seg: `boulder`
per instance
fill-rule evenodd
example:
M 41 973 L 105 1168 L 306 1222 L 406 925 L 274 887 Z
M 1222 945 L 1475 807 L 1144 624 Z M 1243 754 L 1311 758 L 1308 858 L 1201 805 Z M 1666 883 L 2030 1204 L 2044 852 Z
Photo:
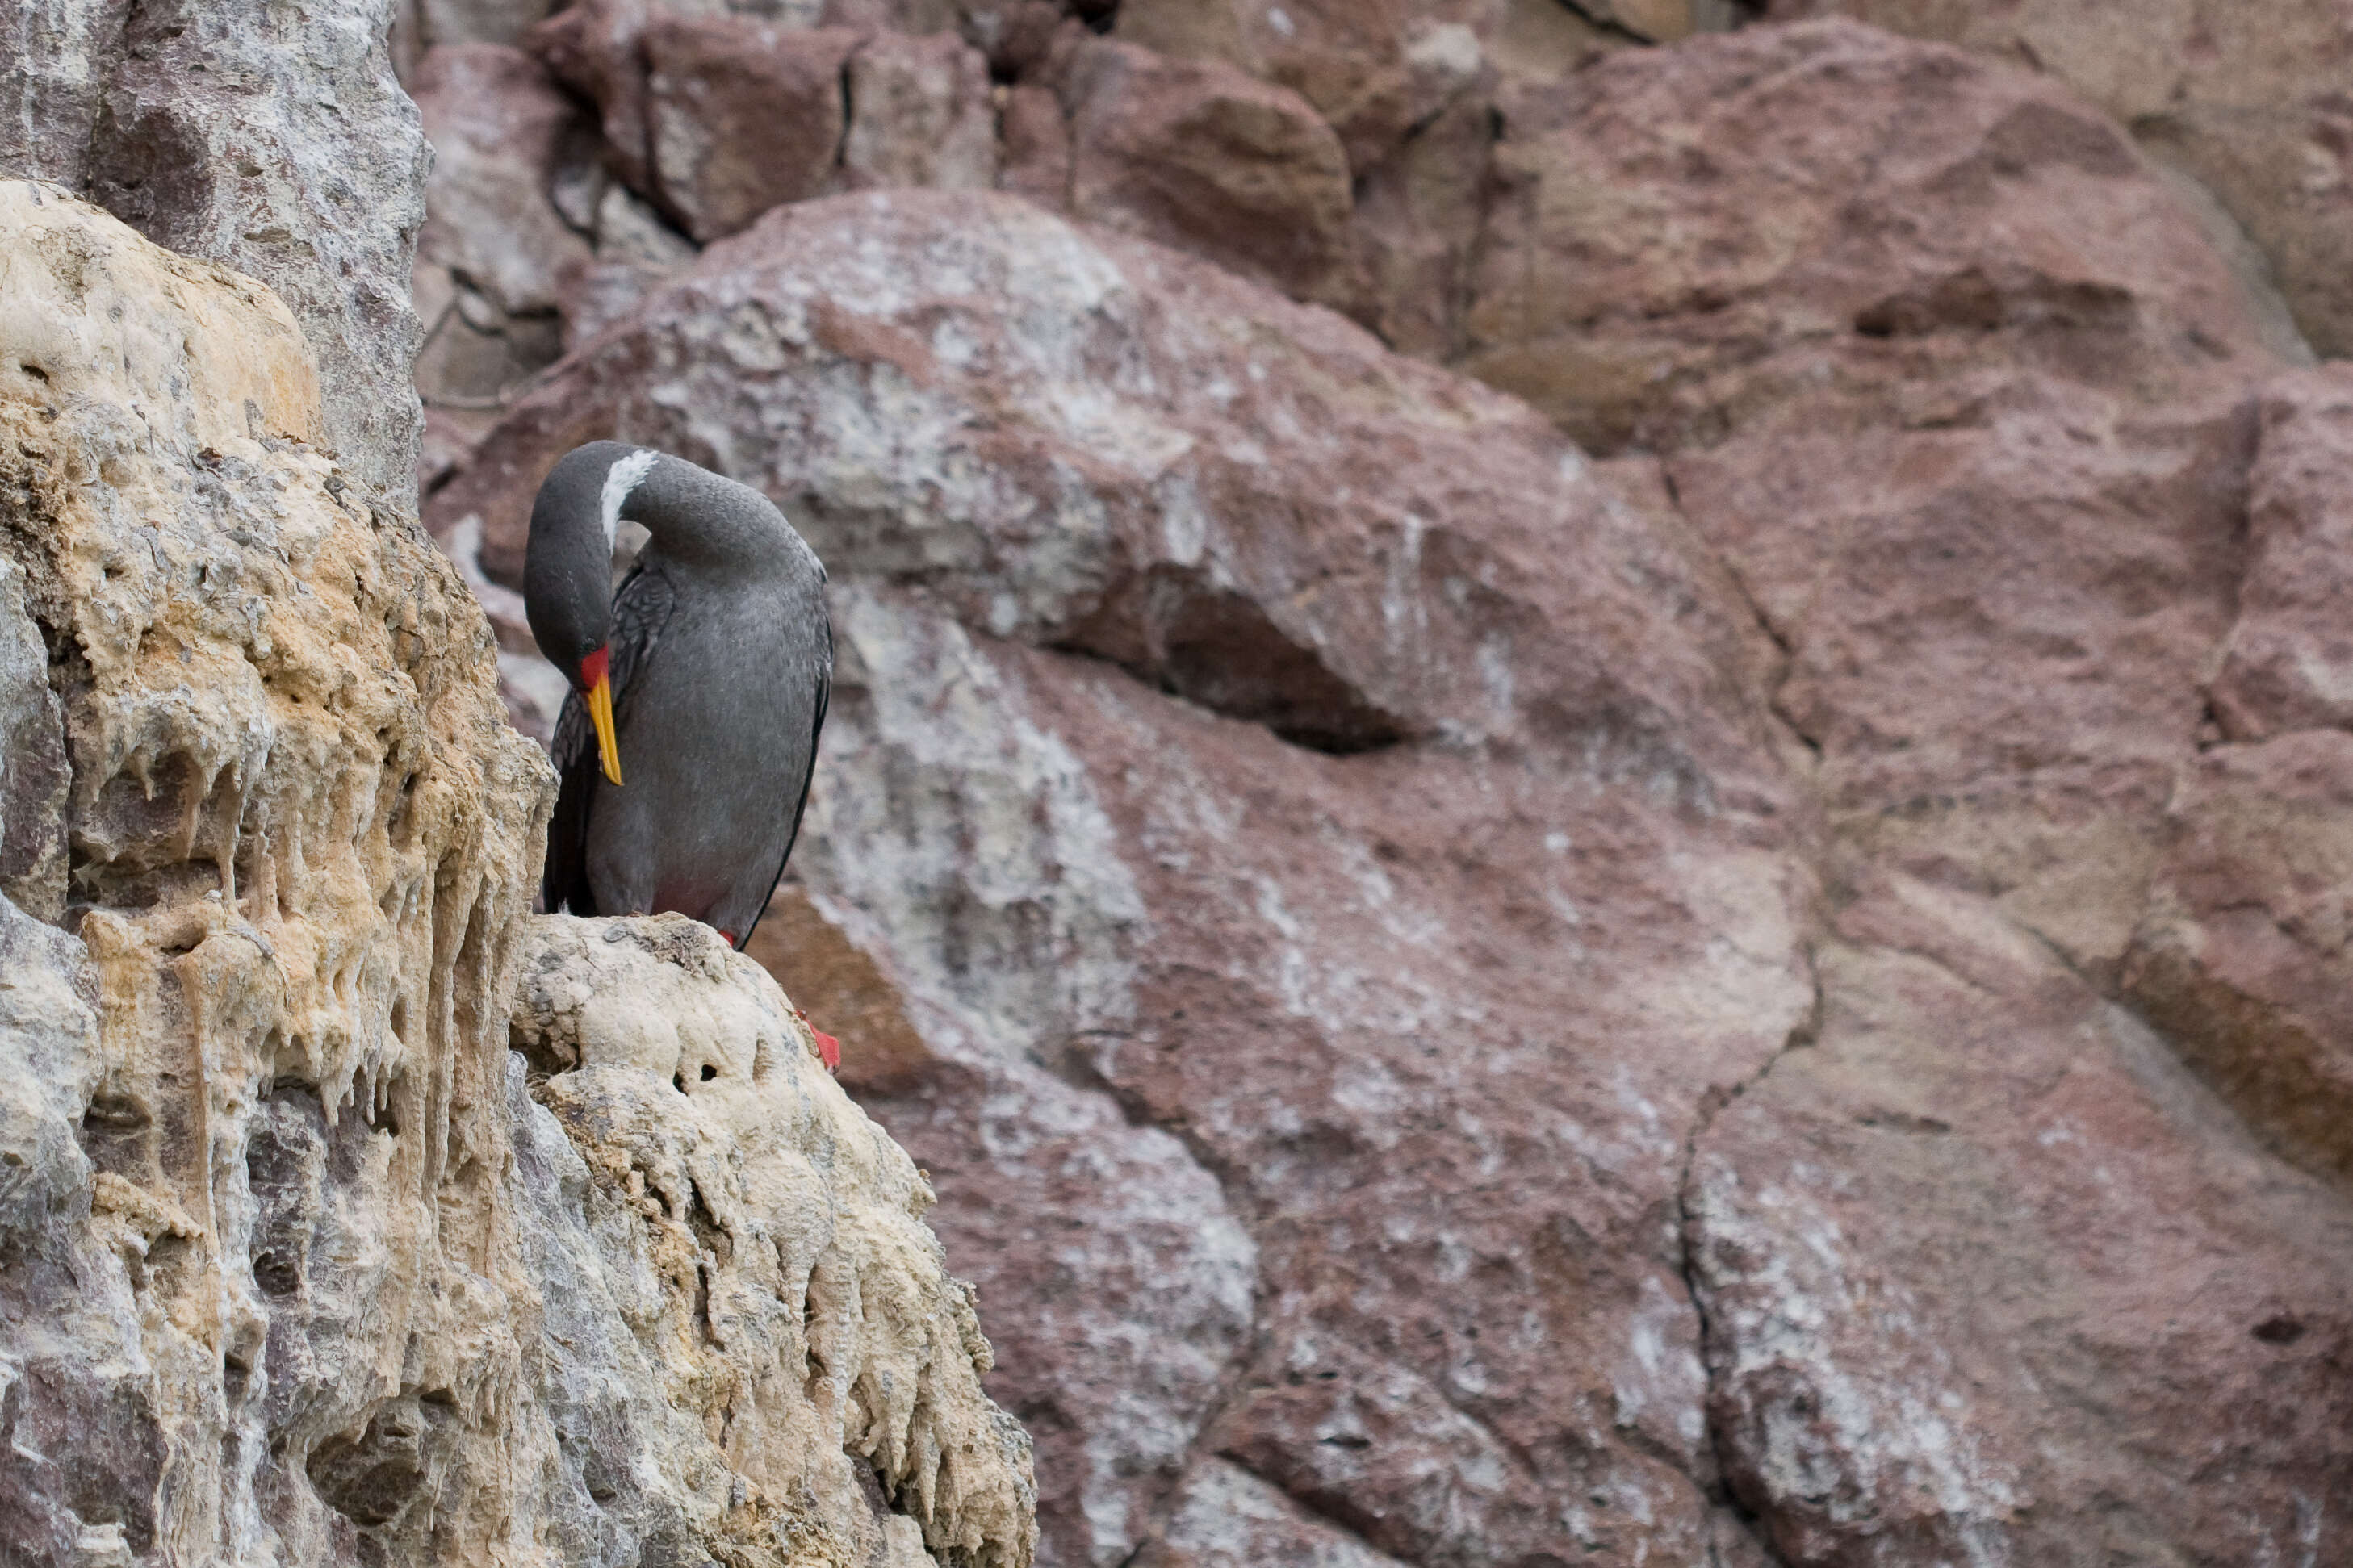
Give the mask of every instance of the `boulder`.
M 947 1276 L 939 1243 L 921 1219 L 934 1199 L 924 1175 L 827 1076 L 807 1027 L 767 976 L 706 927 L 675 915 L 636 920 L 531 919 L 520 934 L 507 1098 L 516 1125 L 516 1222 L 543 1318 L 525 1432 L 554 1438 L 556 1463 L 546 1528 L 566 1561 L 623 1562 L 693 1550 L 749 1562 L 823 1561 L 1028 1568 L 1037 1534 L 1029 1439 L 980 1391 L 991 1361 L 969 1287 Z
M 649 172 L 654 194 L 699 243 L 740 231 L 770 207 L 817 195 L 832 180 L 845 129 L 843 70 L 860 37 L 847 29 L 790 29 L 744 17 L 694 18 L 663 16 L 646 26 L 641 44 L 648 68 L 645 88 Z
M 157 244 L 228 265 L 264 281 L 290 306 L 323 374 L 320 440 L 350 474 L 411 509 L 420 416 L 410 374 L 418 339 L 408 276 L 428 154 L 414 108 L 396 80 L 385 43 L 385 0 L 333 0 L 290 13 L 261 4 L 142 5 L 129 0 L 41 0 L 0 17 L 0 76 L 15 96 L 0 122 L 0 174 L 52 180 L 100 204 Z
M 941 1233 L 1003 1327 L 994 1393 L 1037 1434 L 1044 1554 L 1058 1563 L 1117 1563 L 1143 1544 L 1208 1551 L 1170 1500 L 1242 1468 L 1373 1552 L 1431 1563 L 1709 1549 L 1727 1524 L 1703 1416 L 1704 1382 L 1673 1216 L 1687 1131 L 1711 1085 L 1726 1093 L 1776 1054 L 1813 1005 L 1802 953 L 1810 882 L 1788 848 L 1804 817 L 1742 671 L 1770 662 L 1733 587 L 1647 500 L 1630 501 L 1529 409 L 1383 350 L 1365 332 L 1176 253 L 1070 224 L 1001 195 L 905 191 L 803 203 L 727 241 L 515 406 L 480 462 L 435 496 L 437 528 L 480 517 L 494 577 L 518 562 L 515 521 L 546 464 L 577 440 L 607 433 L 685 451 L 768 489 L 828 559 L 840 663 L 786 923 L 754 939 L 789 986 L 838 999 L 847 1075 L 939 1184 Z M 864 1030 L 888 1053 L 865 1078 Z
M 1954 50 L 1831 21 L 1630 48 L 1667 10 L 1615 5 L 1607 34 L 1556 5 L 1404 17 L 1318 6 L 1190 12 L 1130 0 L 1108 44 L 1011 6 L 980 47 L 1021 73 L 999 98 L 1008 196 L 897 189 L 774 210 L 615 311 L 433 498 L 429 523 L 496 605 L 517 580 L 530 495 L 563 450 L 607 435 L 666 447 L 765 489 L 828 560 L 840 664 L 804 841 L 751 951 L 844 1046 L 843 1081 L 931 1173 L 950 1263 L 978 1282 L 1000 1352 L 987 1387 L 1036 1434 L 1041 1560 L 1056 1563 L 1709 1562 L 2330 1561 L 2348 1446 L 2342 922 L 2353 771 L 2331 700 L 2328 555 L 2341 395 L 2181 183 L 2063 86 Z M 1190 113 L 1240 81 L 1341 150 L 1348 301 L 1388 335 L 1530 394 L 1541 409 L 1400 357 L 1335 316 L 1283 299 L 1335 278 L 1216 249 L 1220 226 L 1159 195 L 1090 226 L 1066 220 L 1076 188 L 1199 192 Z M 1394 141 L 1316 47 L 1439 57 L 1461 87 Z M 1140 132 L 1079 136 L 1080 113 L 1161 117 L 1179 157 Z M 972 66 L 944 38 L 923 47 L 947 78 Z
M 1222 59 L 1249 74 L 1300 94 L 1341 138 L 1353 167 L 1361 172 L 1384 161 L 1465 85 L 1461 61 L 1466 42 L 1474 75 L 1479 35 L 1497 29 L 1508 6 L 1483 0 L 1443 0 L 1366 5 L 1327 0 L 1269 8 L 1227 0 L 1126 0 L 1116 16 L 1113 37 L 1178 59 Z
M 583 117 L 533 58 L 514 47 L 490 43 L 438 47 L 424 57 L 409 83 L 434 152 L 433 173 L 427 187 L 427 221 L 417 238 L 419 262 L 447 268 L 508 315 L 553 314 L 569 274 L 589 261 L 589 244 L 557 212 L 548 195 L 570 135 Z
M 2353 1392 L 2339 1370 L 2353 1344 L 2353 1222 L 2341 1194 L 2277 1163 L 2139 1020 L 2103 997 L 1981 898 L 1869 872 L 1846 889 L 1817 959 L 1826 997 L 1820 1027 L 1700 1130 L 1683 1205 L 1713 1380 L 1711 1412 L 1734 1493 L 1761 1518 L 1781 1562 L 1887 1565 L 1938 1562 L 2330 1560 L 2348 1552 L 2353 1525 L 2323 1501 L 2353 1487 Z
M 1775 708 L 1820 756 L 1815 778 L 1835 828 L 1858 852 L 1994 898 L 2094 974 L 2115 977 L 2159 850 L 2173 770 L 2198 736 L 2206 662 L 2234 616 L 2253 426 L 2246 389 L 2275 374 L 2292 338 L 2213 250 L 2197 220 L 2117 129 L 2047 81 L 1957 52 L 1833 20 L 1613 54 L 1512 116 L 1497 155 L 1516 183 L 1491 216 L 1467 368 L 1529 395 L 1590 444 L 1661 452 L 1676 505 L 1730 567 L 1788 659 L 1772 679 Z
M 2182 770 L 2170 802 L 2165 847 L 2124 975 L 2124 992 L 2176 1045 L 2184 1058 L 2260 1136 L 2298 1164 L 2340 1181 L 2353 1173 L 2353 1011 L 2348 1011 L 2347 888 L 2353 874 L 2353 738 L 2336 729 L 2287 733 L 2258 744 L 2213 746 Z
M 1772 0 L 1767 14 L 1778 18 L 1841 12 L 1898 32 L 1946 41 L 2024 63 L 2067 83 L 2126 126 L 2147 152 L 2202 182 L 2262 249 L 2303 331 L 2322 355 L 2353 354 L 2353 111 L 2343 89 L 2353 68 L 2353 27 L 2332 0 L 2299 0 L 2252 8 L 2208 0 L 2184 0 L 2132 13 L 2130 27 L 2120 27 L 2115 8 L 2089 0 L 2038 0 L 1996 7 L 1946 4 L 1941 0 Z
M 88 1055 L 26 1089 L 64 1098 L 69 1157 L 37 1168 L 54 1192 L 37 1251 L 93 1263 L 13 1276 L 9 1346 L 43 1348 L 43 1399 L 89 1415 L 74 1444 L 91 1468 L 56 1483 L 25 1474 L 11 1495 L 147 1563 L 192 1556 L 350 1563 L 358 1548 L 475 1552 L 502 1538 L 514 1492 L 495 1388 L 520 1365 L 511 1310 L 529 1287 L 502 1245 L 498 1188 L 508 1149 L 499 1077 L 507 929 L 528 907 L 548 769 L 501 721 L 480 612 L 401 510 L 322 454 L 320 378 L 291 311 L 253 279 L 163 250 L 55 185 L 0 184 L 0 232 L 13 262 L 0 294 L 0 417 L 8 432 L 9 550 L 23 571 L 28 608 L 53 641 L 70 774 L 69 914 L 105 1023 Z M 364 1502 L 304 1467 L 342 1442 L 393 1466 Z M 314 1255 L 273 1253 L 265 1215 L 304 1194 L 322 1213 Z M 427 1470 L 479 1500 L 437 1512 Z M 11 1452 L 53 1451 L 33 1427 Z
M 1297 298 L 1344 305 L 1356 295 L 1347 234 L 1352 201 L 1348 160 L 1337 137 L 1303 98 L 1219 62 L 1173 59 L 1131 45 L 1091 38 L 1071 50 L 1056 84 L 1072 149 L 1069 211 L 1084 220 L 1176 246 Z
M 905 186 L 987 189 L 996 182 L 997 125 L 987 61 L 980 52 L 945 32 L 919 38 L 884 32 L 867 38 L 849 59 L 847 70 L 848 128 L 840 152 L 842 184 L 850 190 Z
M 2145 399 L 2234 386 L 2295 351 L 2293 330 L 2221 261 L 2196 218 L 2118 128 L 2063 88 L 2023 71 L 1838 20 L 1701 38 L 1672 49 L 1619 51 L 1568 80 L 1518 95 L 1495 154 L 1504 189 L 1490 212 L 1470 315 L 1471 352 L 1462 368 L 1531 400 L 1597 449 L 1704 447 L 1776 416 L 1813 433 L 1910 418 L 1894 387 L 1955 384 L 1972 369 L 2030 370 Z

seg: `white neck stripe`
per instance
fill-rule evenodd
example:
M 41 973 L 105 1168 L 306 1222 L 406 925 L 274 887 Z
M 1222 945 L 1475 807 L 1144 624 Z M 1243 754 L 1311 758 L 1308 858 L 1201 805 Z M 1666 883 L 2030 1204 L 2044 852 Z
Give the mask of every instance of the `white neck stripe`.
M 614 544 L 622 509 L 628 498 L 642 480 L 659 455 L 656 451 L 640 449 L 616 461 L 607 471 L 601 491 L 601 521 L 608 552 Z

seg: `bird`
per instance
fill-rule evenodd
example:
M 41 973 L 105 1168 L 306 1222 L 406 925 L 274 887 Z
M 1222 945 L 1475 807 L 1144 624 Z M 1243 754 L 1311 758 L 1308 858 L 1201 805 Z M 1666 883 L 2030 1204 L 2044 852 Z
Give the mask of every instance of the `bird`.
M 525 616 L 541 650 L 570 683 L 551 747 L 562 780 L 550 826 L 542 891 L 545 910 L 579 915 L 681 913 L 707 923 L 738 951 L 750 938 L 797 839 L 829 697 L 834 656 L 822 562 L 776 506 L 761 491 L 666 452 L 612 440 L 575 447 L 551 468 L 533 504 L 524 565 Z M 612 542 L 622 519 L 642 523 L 651 537 L 617 591 L 611 584 Z

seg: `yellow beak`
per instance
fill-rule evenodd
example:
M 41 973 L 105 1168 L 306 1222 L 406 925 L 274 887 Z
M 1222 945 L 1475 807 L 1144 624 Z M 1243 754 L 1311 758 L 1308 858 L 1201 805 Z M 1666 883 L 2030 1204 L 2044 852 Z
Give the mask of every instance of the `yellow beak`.
M 623 784 L 618 757 L 610 678 L 601 673 L 586 695 L 586 701 L 595 725 L 604 775 L 617 787 Z

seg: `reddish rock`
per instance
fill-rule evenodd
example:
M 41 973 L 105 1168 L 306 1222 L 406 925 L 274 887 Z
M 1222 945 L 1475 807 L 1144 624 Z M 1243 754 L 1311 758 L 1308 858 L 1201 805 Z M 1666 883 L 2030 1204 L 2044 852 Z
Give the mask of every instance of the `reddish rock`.
M 2183 771 L 2171 802 L 2168 845 L 2125 976 L 2126 994 L 2256 1132 L 2300 1164 L 2339 1180 L 2353 1176 L 2353 960 L 2347 952 L 2353 924 L 2353 737 L 2334 730 L 2284 735 L 2260 745 L 2217 746 Z
M 2003 5 L 1955 5 L 1945 0 L 1771 0 L 1770 16 L 1795 16 L 1839 11 L 1899 32 L 1950 42 L 2022 62 L 2064 81 L 2127 126 L 2152 153 L 2200 178 L 2263 249 L 2303 330 L 2324 355 L 2353 353 L 2353 16 L 2338 0 L 2279 0 L 2259 6 L 2196 0 L 2122 10 L 2101 0 L 2031 0 Z
M 1366 290 L 1365 319 L 1394 349 L 1434 360 L 1451 359 L 1465 347 L 1462 312 L 1470 279 L 1470 266 L 1484 206 L 1493 139 L 1493 106 L 1485 94 L 1465 90 L 1422 125 L 1416 135 L 1359 181 L 1351 229 Z
M 577 108 L 532 57 L 515 48 L 491 43 L 438 47 L 425 55 L 409 84 L 435 153 L 433 174 L 427 187 L 427 221 L 417 238 L 420 259 L 452 270 L 511 314 L 553 311 L 568 272 L 588 261 L 588 244 L 564 223 L 548 199 L 548 188 L 565 139 L 581 118 Z
M 2239 618 L 2231 634 L 2223 666 L 2209 690 L 2216 719 L 2232 739 L 2256 740 L 2288 731 L 2317 727 L 2353 728 L 2353 367 L 2336 365 L 2286 376 L 2264 389 L 2261 403 L 2261 443 L 2251 478 L 2250 537 L 2252 554 L 2239 594 Z
M 1039 1438 L 1042 1512 L 1058 1562 L 1115 1562 L 1131 1551 L 1187 1448 L 1229 1455 L 1384 1550 L 1445 1563 L 1699 1553 L 1713 1529 L 1694 1322 L 1682 1295 L 1671 1202 L 1698 1095 L 1756 1069 L 1805 1008 L 1784 862 L 1663 803 L 1639 772 L 1614 784 L 1547 749 L 1525 769 L 1408 748 L 1334 760 L 1174 702 L 1100 663 L 965 637 L 910 597 L 846 589 L 837 622 L 847 668 L 800 869 L 906 996 L 950 1070 L 870 1106 L 934 1173 L 952 1257 L 1001 1318 L 1002 1394 Z M 1130 1262 L 1132 1181 L 1061 1122 L 1057 1098 L 1018 1110 L 1019 1075 L 974 1062 L 1035 1059 L 1120 1108 L 1119 1147 L 1166 1129 L 1208 1169 L 1252 1239 L 1256 1333 L 1220 1333 L 1209 1358 L 1197 1297 L 1210 1257 Z M 1645 918 L 1572 926 L 1584 910 L 1631 907 Z M 1113 1357 L 1084 1324 L 1123 1324 Z
M 477 43 L 513 45 L 545 17 L 553 7 L 550 0 L 396 0 L 395 17 L 405 17 L 421 49 Z
M 1058 95 L 1050 88 L 1028 83 L 1013 85 L 1005 95 L 998 117 L 1001 157 L 998 187 L 1055 211 L 1067 211 L 1071 198 L 1071 144 L 1070 128 L 1064 120 Z
M 553 75 L 597 105 L 607 154 L 628 184 L 643 193 L 653 186 L 642 35 L 650 16 L 658 14 L 656 0 L 576 0 L 527 33 L 523 46 L 543 61 Z
M 986 190 L 994 183 L 997 166 L 997 120 L 985 56 L 944 32 L 923 38 L 884 33 L 867 39 L 848 60 L 849 125 L 841 154 L 843 184 L 850 189 L 908 186 Z
M 1820 754 L 1818 782 L 1835 826 L 1853 850 L 1994 898 L 2094 973 L 2115 975 L 2158 853 L 2172 772 L 2199 731 L 2200 679 L 2233 612 L 2253 425 L 2241 407 L 2249 382 L 2274 372 L 2267 323 L 2189 214 L 2118 131 L 2048 83 L 1961 54 L 1840 22 L 1762 29 L 1608 58 L 1511 118 L 1499 155 L 1519 183 L 1491 220 L 1470 367 L 1528 393 L 1588 441 L 1662 451 L 1681 510 L 1731 567 L 1788 656 L 1775 706 Z
M 1312 0 L 1282 7 L 1184 0 L 1129 0 L 1119 12 L 1114 37 L 1183 59 L 1220 61 L 1303 97 L 1340 136 L 1356 184 L 1350 237 L 1361 275 L 1356 310 L 1393 347 L 1436 359 L 1459 352 L 1468 259 L 1479 231 L 1493 132 L 1494 75 L 1486 45 L 1518 61 L 1524 34 L 1557 16 L 1561 27 L 1581 26 L 1567 7 L 1511 6 L 1490 0 L 1422 0 L 1369 5 L 1358 0 Z
M 1396 1568 L 1396 1560 L 1372 1550 L 1345 1529 L 1304 1509 L 1275 1487 L 1232 1463 L 1213 1459 L 1194 1468 L 1174 1500 L 1166 1527 L 1136 1558 L 1137 1568 L 1259 1568 L 1279 1563 L 1297 1568 Z
M 1333 127 L 1359 171 L 1386 160 L 1414 126 L 1430 119 L 1462 84 L 1462 73 L 1443 58 L 1451 47 L 1459 58 L 1463 44 L 1432 35 L 1450 27 L 1462 35 L 1475 63 L 1478 32 L 1493 26 L 1505 7 L 1482 0 L 1302 0 L 1275 8 L 1228 0 L 1125 0 L 1117 15 L 1113 37 L 1176 58 L 1225 61 L 1255 77 L 1297 92 Z
M 832 182 L 844 132 L 843 71 L 860 38 L 848 29 L 797 29 L 735 16 L 702 18 L 663 16 L 648 25 L 641 41 L 649 68 L 646 96 L 651 172 L 661 200 L 699 243 L 736 233 L 773 206 L 814 196 Z
M 1221 62 L 1175 60 L 1130 45 L 1091 39 L 1073 52 L 1058 85 L 1074 150 L 1070 209 L 1081 218 L 1193 251 L 1236 273 L 1299 298 L 1340 304 L 1355 297 L 1348 234 L 1352 200 L 1348 163 L 1338 139 L 1303 99 L 1287 89 L 1262 83 Z
M 999 1353 L 997 1392 L 1035 1434 L 1048 1563 L 1806 1563 L 2331 1560 L 2353 1471 L 2347 1264 L 2346 1143 L 2337 896 L 2353 871 L 2353 740 L 2315 731 L 2199 752 L 2203 710 L 2263 712 L 2258 633 L 2320 649 L 2320 611 L 2284 578 L 2326 551 L 2336 382 L 2276 376 L 2286 342 L 2178 195 L 2116 130 L 2046 81 L 1839 23 L 1629 51 L 1538 88 L 1520 11 L 1477 39 L 1504 100 L 1513 205 L 1489 227 L 1482 364 L 1569 365 L 1535 389 L 1620 455 L 1590 463 L 1544 417 L 1198 260 L 993 195 L 899 192 L 801 203 L 716 246 L 572 356 L 432 501 L 437 531 L 487 519 L 484 563 L 512 581 L 532 489 L 563 449 L 607 434 L 678 449 L 776 495 L 833 567 L 840 667 L 807 831 L 760 954 L 844 1046 L 844 1075 L 933 1173 L 953 1264 L 978 1280 Z M 1078 68 L 1210 72 L 1062 33 L 1060 59 L 1004 96 L 1008 185 L 1067 190 Z M 1398 264 L 1441 293 L 1442 247 Z
M 2240 384 L 2275 362 L 2276 335 L 2189 211 L 2117 128 L 2060 87 L 2025 72 L 1839 21 L 1701 38 L 1672 49 L 1620 51 L 1550 89 L 1520 94 L 1495 154 L 1505 184 L 1484 234 L 1465 368 L 1535 403 L 1599 449 L 1704 446 L 1781 411 L 1789 427 L 1819 435 L 1924 417 L 1894 388 L 1950 386 L 1971 369 L 2030 370 L 2148 398 Z
M 1817 1040 L 1786 1053 L 1699 1136 L 1685 1205 L 1715 1386 L 1712 1411 L 1735 1492 L 1763 1518 L 1784 1562 L 1892 1568 L 1935 1562 L 2333 1562 L 2353 1555 L 2353 1521 L 2329 1500 L 2353 1494 L 2353 1221 L 2342 1196 L 2273 1161 L 2137 1019 L 2104 1000 L 1983 900 L 1875 874 L 1852 894 L 1819 958 L 1826 1003 Z
M 1787 653 L 1774 706 L 1820 754 L 1813 776 L 1831 821 L 1852 848 L 1930 879 L 1986 894 L 2092 972 L 2110 978 L 2128 942 L 2160 844 L 2174 771 L 2196 739 L 2203 711 L 2199 683 L 2228 627 L 2238 572 L 2249 423 L 2222 399 L 2152 407 L 2044 377 L 1985 373 L 1951 384 L 1901 386 L 1894 395 L 1914 406 L 1907 427 L 1812 436 L 1778 426 L 1811 404 L 1777 409 L 1764 434 L 1737 436 L 1666 464 L 1686 517 L 1724 555 Z
M 1388 1551 L 1437 1563 L 1701 1553 L 1719 1528 L 1673 1215 L 1686 1131 L 1711 1083 L 1727 1090 L 1767 1059 L 1810 1004 L 1799 950 L 1806 877 L 1783 849 L 1795 814 L 1742 681 L 1751 630 L 1721 578 L 1609 489 L 1541 418 L 1195 260 L 1066 224 L 1008 198 L 909 192 L 803 204 L 723 244 L 525 401 L 436 505 L 511 524 L 545 461 L 595 427 L 716 460 L 779 496 L 834 569 L 841 665 L 798 875 L 930 1051 L 869 1102 L 934 1173 L 955 1267 L 976 1275 L 997 1334 L 1003 1394 L 1038 1438 L 1045 1524 L 1056 1562 L 1116 1563 L 1144 1542 L 1187 1467 L 1223 1452 Z

